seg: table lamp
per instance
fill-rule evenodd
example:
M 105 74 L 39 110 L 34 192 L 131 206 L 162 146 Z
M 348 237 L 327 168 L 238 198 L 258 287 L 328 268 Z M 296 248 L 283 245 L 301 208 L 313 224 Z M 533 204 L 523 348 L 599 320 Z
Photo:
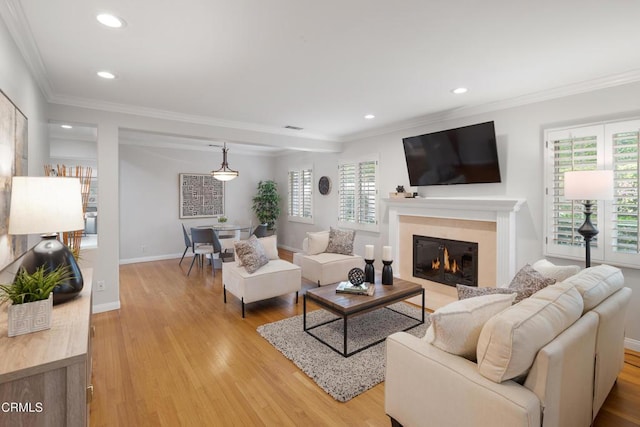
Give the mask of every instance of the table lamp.
M 590 170 L 588 171 L 574 171 L 566 172 L 564 176 L 564 198 L 568 200 L 582 200 L 584 207 L 585 221 L 578 231 L 584 237 L 586 254 L 585 263 L 586 268 L 590 267 L 591 262 L 590 247 L 590 242 L 599 232 L 597 228 L 593 226 L 590 219 L 592 212 L 593 201 L 602 200 L 613 200 L 613 170 Z
M 79 294 L 83 287 L 83 278 L 78 265 L 70 249 L 57 239 L 59 232 L 80 230 L 84 228 L 84 221 L 80 180 L 76 178 L 64 177 L 13 177 L 12 186 L 8 233 L 14 235 L 41 233 L 42 240 L 23 256 L 21 267 L 31 274 L 44 265 L 47 272 L 52 271 L 62 265 L 68 266 L 70 278 L 54 288 L 53 303 L 56 304 L 70 299 Z

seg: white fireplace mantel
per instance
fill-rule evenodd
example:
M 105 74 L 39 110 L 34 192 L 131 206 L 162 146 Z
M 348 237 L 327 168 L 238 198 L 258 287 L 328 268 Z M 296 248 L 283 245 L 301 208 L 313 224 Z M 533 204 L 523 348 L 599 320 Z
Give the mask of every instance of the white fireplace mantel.
M 415 198 L 400 198 L 384 199 L 389 211 L 389 243 L 393 248 L 395 260 L 399 258 L 399 225 L 401 216 L 411 216 L 454 219 L 496 222 L 496 278 L 499 286 L 508 284 L 516 271 L 516 214 L 524 203 L 525 199 L 478 197 L 459 197 L 453 198 L 435 197 Z

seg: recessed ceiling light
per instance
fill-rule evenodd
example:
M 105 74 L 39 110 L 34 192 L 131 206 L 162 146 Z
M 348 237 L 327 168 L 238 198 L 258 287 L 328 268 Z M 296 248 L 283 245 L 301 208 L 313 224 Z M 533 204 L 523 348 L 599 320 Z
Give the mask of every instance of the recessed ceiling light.
M 121 28 L 125 25 L 124 20 L 116 16 L 109 14 L 100 14 L 95 17 L 100 23 L 108 27 L 113 28 Z
M 73 127 L 73 126 L 66 124 L 64 124 L 59 126 L 62 128 L 65 129 L 72 129 Z
M 96 74 L 100 77 L 106 79 L 115 79 L 116 77 L 116 75 L 108 71 L 100 71 Z
M 364 118 L 369 120 L 375 118 L 375 115 L 371 114 L 368 114 L 364 116 Z
M 467 92 L 468 90 L 469 89 L 462 87 L 461 87 L 451 90 L 452 93 L 457 94 L 463 94 Z

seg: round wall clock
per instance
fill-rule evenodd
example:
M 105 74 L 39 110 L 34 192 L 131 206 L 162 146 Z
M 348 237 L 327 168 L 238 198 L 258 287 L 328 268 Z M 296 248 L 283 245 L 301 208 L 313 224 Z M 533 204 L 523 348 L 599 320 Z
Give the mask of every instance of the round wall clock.
M 331 183 L 330 179 L 326 176 L 323 176 L 319 179 L 318 186 L 320 194 L 325 195 L 329 194 L 331 190 Z

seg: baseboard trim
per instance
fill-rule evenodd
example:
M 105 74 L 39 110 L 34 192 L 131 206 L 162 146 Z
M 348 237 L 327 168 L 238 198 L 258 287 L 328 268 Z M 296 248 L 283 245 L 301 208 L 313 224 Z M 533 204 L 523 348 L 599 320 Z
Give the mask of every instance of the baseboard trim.
M 174 254 L 162 255 L 146 257 L 135 258 L 125 259 L 121 259 L 119 262 L 120 265 L 157 261 L 173 259 L 177 259 L 181 258 L 182 254 Z M 194 255 L 190 254 L 186 254 L 185 258 L 190 258 Z
M 279 248 L 295 253 L 298 252 L 302 252 L 302 250 L 301 249 L 288 246 L 282 245 L 278 245 L 278 249 Z
M 629 338 L 625 338 L 624 344 L 625 348 L 638 352 L 640 352 L 640 341 Z
M 120 301 L 118 300 L 119 301 L 102 304 L 94 305 L 93 304 L 92 313 L 94 314 L 99 313 L 116 310 L 120 309 Z

